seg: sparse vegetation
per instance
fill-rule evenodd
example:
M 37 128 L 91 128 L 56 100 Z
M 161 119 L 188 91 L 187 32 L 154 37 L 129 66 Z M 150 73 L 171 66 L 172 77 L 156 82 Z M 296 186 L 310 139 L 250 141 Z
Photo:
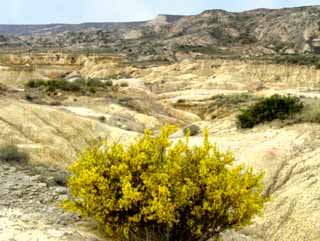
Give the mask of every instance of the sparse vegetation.
M 178 99 L 177 102 L 177 104 L 183 104 L 187 102 L 185 99 Z
M 48 165 L 42 164 L 32 164 L 28 166 L 33 175 L 39 175 L 40 180 L 45 183 L 49 186 L 59 186 L 66 187 L 67 185 L 69 174 L 66 172 Z
M 258 99 L 258 98 L 252 95 L 246 94 L 236 94 L 228 95 L 220 94 L 212 97 L 211 100 L 213 100 L 215 104 L 215 105 L 220 107 L 222 106 L 229 107 L 234 106 L 238 106 L 242 103 L 246 103 L 254 101 Z
M 224 45 L 228 45 L 236 42 L 237 40 L 238 39 L 232 36 L 227 32 L 223 26 L 219 25 L 220 26 L 216 26 L 210 29 L 209 32 L 210 36 L 222 43 Z
M 6 92 L 8 90 L 7 86 L 1 83 L 0 84 L 0 94 L 2 92 Z
M 167 139 L 176 129 L 172 127 L 167 127 L 162 129 L 159 136 L 154 136 L 152 132 L 146 130 L 145 135 L 126 148 L 121 144 L 113 144 L 107 145 L 103 148 L 99 145 L 86 150 L 75 164 L 70 168 L 72 175 L 69 182 L 72 197 L 62 204 L 67 210 L 79 213 L 93 218 L 104 225 L 107 235 L 114 240 L 129 241 L 147 240 L 186 241 L 192 241 L 207 240 L 211 238 L 218 239 L 220 233 L 226 230 L 245 226 L 251 222 L 252 217 L 261 211 L 266 200 L 262 195 L 262 174 L 254 174 L 252 169 L 247 169 L 242 166 L 233 166 L 234 158 L 230 153 L 221 153 L 216 146 L 210 144 L 206 132 L 203 144 L 197 147 L 188 147 L 188 141 L 181 141 L 174 145 Z
M 124 87 L 122 88 L 127 87 L 130 85 L 126 82 L 124 82 L 120 84 L 120 87 Z
M 273 61 L 274 62 L 278 64 L 288 64 L 303 65 L 314 66 L 317 68 L 319 65 L 320 67 L 320 56 L 315 55 L 299 54 L 293 54 L 291 55 L 281 55 L 274 58 Z
M 27 162 L 29 159 L 29 155 L 23 151 L 19 150 L 19 149 L 16 145 L 10 144 L 4 144 L 0 146 L 0 161 L 11 162 L 20 162 L 18 163 Z
M 269 122 L 276 119 L 283 120 L 293 116 L 294 114 L 298 113 L 303 109 L 304 105 L 301 100 L 297 97 L 289 96 L 282 96 L 277 94 L 270 97 L 262 99 L 253 105 L 246 109 L 242 109 L 240 114 L 237 116 L 238 122 L 238 126 L 242 128 L 251 128 L 260 123 Z
M 223 117 L 232 113 L 239 110 L 241 108 L 246 107 L 258 100 L 258 97 L 248 94 L 233 94 L 229 95 L 219 94 L 221 95 L 217 95 L 213 96 L 210 100 L 210 103 L 200 114 L 201 117 L 204 118 L 208 116 L 212 119 L 214 119 L 218 117 Z
M 115 73 L 117 74 L 113 74 L 107 77 L 110 79 L 127 79 L 132 77 L 128 74 L 126 73 Z
M 304 107 L 301 112 L 300 112 L 295 115 L 290 119 L 286 122 L 291 123 L 320 123 L 320 101 L 317 99 L 312 99 L 308 98 L 303 100 L 304 102 Z
M 43 88 L 47 91 L 49 92 L 53 92 L 57 90 L 64 91 L 76 92 L 83 91 L 88 91 L 91 93 L 95 93 L 97 92 L 97 88 L 107 89 L 111 87 L 113 85 L 112 81 L 102 81 L 98 79 L 79 80 L 73 81 L 68 81 L 63 79 L 60 79 L 56 80 L 31 80 L 29 81 L 25 84 L 26 88 L 34 89 L 35 88 Z
M 25 95 L 25 99 L 29 101 L 32 101 L 33 99 L 33 97 L 29 94 L 26 93 Z
M 105 116 L 101 116 L 97 118 L 99 119 L 98 120 L 103 123 L 106 121 L 106 117 Z
M 247 31 L 244 31 L 246 32 L 242 32 L 239 37 L 240 38 L 238 38 L 241 43 L 244 44 L 252 44 L 257 42 L 258 41 L 256 37 L 253 35 L 249 33 L 251 32 Z
M 227 55 L 232 54 L 232 52 L 227 50 L 216 47 L 204 46 L 183 45 L 182 45 L 179 45 L 175 47 L 176 51 L 187 52 L 185 53 L 191 52 L 200 53 L 210 55 Z

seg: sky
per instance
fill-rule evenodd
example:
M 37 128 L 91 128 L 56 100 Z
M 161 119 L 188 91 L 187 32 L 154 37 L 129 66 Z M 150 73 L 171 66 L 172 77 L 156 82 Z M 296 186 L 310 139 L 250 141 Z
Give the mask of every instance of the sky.
M 115 22 L 148 20 L 153 18 L 159 14 L 174 14 L 185 15 L 196 14 L 209 9 L 222 9 L 230 11 L 240 11 L 258 8 L 275 8 L 299 6 L 312 5 L 320 5 L 320 0 L 0 0 L 0 7 L 1 11 L 0 20 L 0 24 L 36 24 L 59 23 L 103 22 Z

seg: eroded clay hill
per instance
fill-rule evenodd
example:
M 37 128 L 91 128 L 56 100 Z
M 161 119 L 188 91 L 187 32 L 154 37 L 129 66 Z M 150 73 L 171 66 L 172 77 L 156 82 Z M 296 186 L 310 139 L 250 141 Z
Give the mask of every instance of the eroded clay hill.
M 143 133 L 144 128 L 156 129 L 167 123 L 176 124 L 183 127 L 196 123 L 201 129 L 208 128 L 211 141 L 224 150 L 234 151 L 238 163 L 244 163 L 257 169 L 265 171 L 265 193 L 271 197 L 271 201 L 266 205 L 264 215 L 256 218 L 251 226 L 238 232 L 229 232 L 224 235 L 226 241 L 295 241 L 306 240 L 315 241 L 320 239 L 320 229 L 318 221 L 320 206 L 319 160 L 320 124 L 303 123 L 287 125 L 276 123 L 260 125 L 250 130 L 240 130 L 236 127 L 235 116 L 241 103 L 250 104 L 254 97 L 270 95 L 274 93 L 292 94 L 316 101 L 319 97 L 320 71 L 312 67 L 278 65 L 262 62 L 214 60 L 188 60 L 168 65 L 146 65 L 142 66 L 129 64 L 123 57 L 71 56 L 60 56 L 59 60 L 55 54 L 40 57 L 34 56 L 8 56 L 1 62 L 0 75 L 0 142 L 17 144 L 19 148 L 31 154 L 32 164 L 41 164 L 64 170 L 77 158 L 77 154 L 97 138 L 128 143 Z M 99 240 L 91 223 L 60 213 L 45 220 L 39 216 L 56 212 L 58 200 L 64 195 L 66 190 L 60 190 L 45 183 L 41 178 L 24 169 L 14 169 L 6 164 L 1 164 L 0 188 L 3 193 L 0 208 L 0 231 L 5 230 L 7 236 L 0 235 L 0 239 L 23 241 L 39 237 L 43 240 L 75 240 L 76 229 L 79 233 L 79 240 Z M 104 92 L 68 92 L 57 90 L 52 94 L 40 89 L 26 90 L 24 84 L 35 76 L 41 79 L 51 80 L 57 77 L 72 80 L 88 78 L 112 81 L 114 87 Z M 23 198 L 30 199 L 30 206 L 27 202 L 7 201 L 15 198 L 14 188 L 25 188 L 26 179 L 29 187 L 35 194 L 34 198 L 27 192 L 16 193 Z M 36 202 L 43 199 L 44 203 L 33 216 L 30 210 L 34 208 Z M 190 138 L 190 143 L 195 144 L 201 142 L 201 133 Z M 222 96 L 236 97 L 241 99 L 230 104 Z M 26 75 L 20 68 L 31 68 L 32 76 Z M 181 139 L 183 135 L 179 132 L 172 137 L 173 142 Z M 59 222 L 65 218 L 70 227 L 63 227 Z M 239 96 L 254 96 L 243 101 Z M 225 102 L 216 102 L 222 98 Z M 46 196 L 39 195 L 46 191 Z

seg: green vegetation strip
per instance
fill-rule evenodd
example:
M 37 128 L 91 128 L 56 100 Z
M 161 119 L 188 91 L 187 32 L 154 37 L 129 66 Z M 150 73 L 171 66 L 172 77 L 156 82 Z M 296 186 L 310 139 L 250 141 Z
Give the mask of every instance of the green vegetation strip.
M 63 79 L 59 79 L 57 80 L 31 80 L 29 81 L 25 84 L 26 88 L 35 89 L 33 88 L 38 88 L 42 87 L 46 89 L 46 91 L 51 92 L 58 90 L 76 92 L 83 90 L 88 90 L 91 92 L 96 92 L 96 88 L 108 88 L 113 86 L 113 85 L 112 81 L 103 81 L 96 79 L 90 79 L 86 80 L 82 79 L 81 80 L 69 81 Z

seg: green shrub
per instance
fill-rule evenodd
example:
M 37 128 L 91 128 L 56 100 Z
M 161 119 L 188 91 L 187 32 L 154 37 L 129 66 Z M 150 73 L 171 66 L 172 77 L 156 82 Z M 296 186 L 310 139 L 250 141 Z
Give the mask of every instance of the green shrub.
M 124 82 L 120 84 L 120 87 L 128 87 L 130 85 L 126 82 Z
M 31 80 L 29 81 L 24 85 L 28 88 L 34 88 L 45 87 L 47 91 L 51 91 L 50 92 L 58 90 L 73 91 L 78 91 L 81 89 L 81 85 L 83 85 L 80 81 L 75 82 L 71 82 L 61 79 L 57 80 L 52 80 L 48 81 L 44 80 Z
M 99 121 L 104 123 L 105 121 L 106 123 L 106 117 L 105 116 L 102 116 L 98 117 L 98 119 Z
M 281 96 L 276 94 L 270 97 L 260 100 L 250 107 L 241 111 L 241 113 L 237 116 L 238 122 L 238 126 L 242 128 L 251 128 L 260 123 L 267 122 L 277 119 L 283 120 L 301 111 L 304 106 L 300 99 L 296 97 L 288 96 Z
M 262 174 L 254 174 L 253 169 L 247 169 L 242 166 L 234 166 L 234 158 L 232 154 L 220 152 L 217 147 L 210 144 L 206 131 L 203 144 L 197 147 L 189 147 L 187 136 L 185 141 L 180 141 L 173 146 L 168 137 L 175 132 L 175 128 L 171 127 L 162 128 L 159 136 L 154 136 L 152 132 L 146 130 L 144 136 L 126 148 L 121 144 L 98 145 L 88 149 L 81 155 L 79 160 L 70 168 L 71 174 L 68 185 L 70 189 L 71 197 L 63 202 L 63 208 L 94 219 L 104 225 L 107 234 L 112 240 L 131 241 L 146 240 L 163 241 L 195 241 L 218 237 L 220 233 L 228 229 L 240 228 L 250 223 L 251 218 L 261 211 L 266 200 L 261 194 L 262 190 Z
M 184 104 L 188 101 L 185 99 L 178 99 L 177 102 L 177 104 Z
M 111 80 L 109 80 L 105 82 L 105 85 L 109 87 L 112 87 L 113 85 L 113 81 Z
M 97 91 L 95 87 L 91 86 L 90 88 L 89 86 L 89 92 L 93 94 L 95 94 Z
M 80 81 L 69 82 L 69 81 L 61 79 L 62 80 L 55 80 L 47 81 L 48 91 L 52 92 L 53 91 L 59 90 L 68 91 L 79 91 L 82 89 L 83 83 Z
M 0 161 L 11 162 L 25 162 L 29 160 L 29 158 L 28 154 L 20 150 L 19 149 L 16 145 L 10 144 L 5 144 L 1 146 L 0 147 Z
M 43 86 L 47 86 L 47 81 L 41 80 L 32 80 L 28 81 L 25 85 L 26 87 L 31 88 L 37 88 Z
M 29 94 L 25 94 L 25 99 L 29 101 L 32 101 L 33 99 L 33 97 Z

